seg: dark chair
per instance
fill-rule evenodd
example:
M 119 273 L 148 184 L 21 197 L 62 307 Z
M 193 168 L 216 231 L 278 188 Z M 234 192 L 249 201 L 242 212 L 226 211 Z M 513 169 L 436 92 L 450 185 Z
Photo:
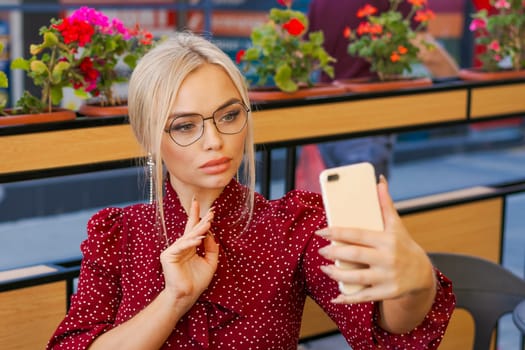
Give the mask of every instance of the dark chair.
M 454 292 L 457 298 L 457 308 L 465 309 L 472 315 L 475 325 L 474 350 L 490 350 L 490 342 L 492 333 L 500 317 L 508 313 L 512 313 L 515 308 L 525 297 L 525 280 L 518 277 L 500 265 L 485 259 L 473 256 L 449 253 L 428 253 L 431 259 L 436 267 L 452 280 Z
M 516 325 L 525 336 L 525 299 L 514 309 L 513 314 L 513 320 Z

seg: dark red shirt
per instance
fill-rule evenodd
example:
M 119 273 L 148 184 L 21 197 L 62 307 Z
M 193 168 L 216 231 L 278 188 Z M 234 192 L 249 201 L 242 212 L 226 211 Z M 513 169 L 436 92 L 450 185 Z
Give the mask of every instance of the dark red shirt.
M 244 205 L 245 189 L 233 180 L 215 202 L 215 216 L 211 229 L 220 246 L 219 265 L 211 284 L 185 316 L 178 322 L 162 349 L 297 349 L 302 313 L 306 295 L 311 296 L 337 324 L 353 349 L 375 349 L 380 343 L 383 349 L 435 349 L 441 340 L 455 304 L 450 281 L 438 272 L 439 286 L 434 305 L 422 324 L 408 334 L 391 335 L 376 326 L 377 310 L 375 303 L 336 305 L 329 301 L 339 294 L 337 284 L 320 271 L 319 266 L 329 263 L 317 251 L 328 242 L 314 234 L 315 230 L 327 226 L 320 195 L 294 190 L 278 200 L 269 201 L 256 194 L 253 220 L 243 232 L 244 220 L 239 226 L 236 222 Z M 94 215 L 88 224 L 88 238 L 81 245 L 83 257 L 77 293 L 72 298 L 70 310 L 48 344 L 48 349 L 85 349 L 99 335 L 130 319 L 150 303 L 165 286 L 159 257 L 166 245 L 165 239 L 155 229 L 155 210 L 152 205 L 138 204 L 124 208 L 107 208 Z M 170 244 L 183 234 L 187 216 L 175 192 L 168 183 L 164 203 L 166 223 Z

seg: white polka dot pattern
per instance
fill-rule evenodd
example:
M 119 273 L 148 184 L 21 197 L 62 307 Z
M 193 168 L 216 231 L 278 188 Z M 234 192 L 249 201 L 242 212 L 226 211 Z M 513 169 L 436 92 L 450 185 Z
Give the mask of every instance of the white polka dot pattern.
M 305 299 L 308 294 L 318 302 L 337 324 L 353 349 L 435 349 L 442 337 L 454 306 L 451 282 L 438 272 L 440 287 L 433 307 L 421 325 L 408 334 L 393 335 L 383 331 L 374 323 L 377 313 L 374 303 L 347 305 L 336 305 L 329 302 L 338 294 L 337 284 L 320 271 L 319 266 L 328 262 L 316 252 L 327 242 L 313 233 L 316 229 L 326 226 L 320 195 L 301 191 L 292 191 L 279 200 L 269 201 L 257 194 L 253 220 L 244 232 L 244 223 L 236 224 L 243 208 L 245 191 L 241 185 L 233 180 L 215 202 L 215 218 L 211 229 L 220 247 L 219 265 L 211 284 L 188 313 L 180 320 L 162 349 L 296 349 Z M 164 283 L 159 256 L 165 245 L 163 236 L 156 228 L 154 208 L 150 205 L 140 204 L 124 208 L 107 208 L 94 215 L 88 224 L 88 239 L 82 243 L 83 260 L 77 293 L 73 296 L 70 310 L 48 344 L 48 349 L 86 349 L 98 335 L 130 319 L 151 302 L 163 288 Z M 172 187 L 167 182 L 165 202 L 166 224 L 170 243 L 176 240 L 183 232 L 187 217 Z

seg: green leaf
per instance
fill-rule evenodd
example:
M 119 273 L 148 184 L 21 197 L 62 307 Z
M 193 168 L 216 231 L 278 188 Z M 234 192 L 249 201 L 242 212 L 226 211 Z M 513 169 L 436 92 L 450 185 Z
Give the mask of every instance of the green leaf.
M 6 73 L 2 71 L 0 71 L 0 88 L 7 88 L 8 86 L 8 79 Z
M 297 84 L 292 81 L 291 76 L 292 70 L 288 64 L 285 63 L 280 65 L 277 69 L 276 74 L 274 79 L 276 84 L 282 91 L 289 92 L 295 92 L 298 88 Z
M 27 71 L 29 71 L 29 61 L 24 59 L 20 57 L 18 57 L 13 60 L 10 65 L 11 69 L 21 69 Z
M 59 105 L 61 102 L 63 98 L 63 90 L 62 86 L 56 86 L 52 87 L 50 92 L 51 100 L 54 105 Z
M 50 32 L 46 32 L 45 34 L 44 32 L 44 38 L 42 46 L 45 47 L 51 47 L 57 44 L 59 41 L 57 37 L 54 33 Z
M 64 61 L 60 61 L 53 69 L 51 79 L 53 84 L 59 84 L 63 79 L 64 73 L 69 69 L 70 65 L 69 63 Z
M 42 61 L 38 60 L 35 60 L 30 63 L 30 70 L 35 73 L 38 74 L 43 74 L 48 72 L 48 68 L 47 67 Z

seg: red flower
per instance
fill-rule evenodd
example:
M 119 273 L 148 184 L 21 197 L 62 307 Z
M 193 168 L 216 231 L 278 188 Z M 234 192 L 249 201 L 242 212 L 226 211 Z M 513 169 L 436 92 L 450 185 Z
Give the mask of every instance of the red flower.
M 377 8 L 369 4 L 366 4 L 366 5 L 359 9 L 357 13 L 357 17 L 360 18 L 361 18 L 372 15 L 376 13 L 377 13 Z
M 277 0 L 279 4 L 288 8 L 290 8 L 293 2 L 293 0 Z
M 405 47 L 401 45 L 399 45 L 397 51 L 398 53 L 402 55 L 407 53 L 408 51 L 409 50 Z
M 396 62 L 400 60 L 400 57 L 398 53 L 397 52 L 393 52 L 390 57 L 391 62 Z
M 91 58 L 89 57 L 85 57 L 81 62 L 79 65 L 79 68 L 81 72 L 87 86 L 86 86 L 85 90 L 89 92 L 96 88 L 96 82 L 99 76 L 100 76 L 100 72 L 97 70 L 93 68 L 93 62 Z
M 427 4 L 427 0 L 408 0 L 409 3 L 413 5 L 413 6 L 417 8 L 422 7 Z
M 94 28 L 88 23 L 83 21 L 75 20 L 75 19 L 70 21 L 68 18 L 64 18 L 61 23 L 52 26 L 60 32 L 64 39 L 64 44 L 69 44 L 74 42 L 78 42 L 78 46 L 82 47 L 86 44 L 90 42 L 92 37 L 94 33 Z
M 418 22 L 424 23 L 429 21 L 436 17 L 433 11 L 431 10 L 419 10 L 421 11 L 417 11 L 414 17 L 414 20 Z
M 236 54 L 235 60 L 237 64 L 240 64 L 245 54 L 245 50 L 239 50 Z
M 347 26 L 344 28 L 343 35 L 345 38 L 350 38 L 351 34 L 351 30 L 350 27 Z
M 299 20 L 297 18 L 293 18 L 283 25 L 283 28 L 290 34 L 294 36 L 299 36 L 304 31 L 305 27 L 303 23 Z
M 377 24 L 372 24 L 368 22 L 361 22 L 358 27 L 356 32 L 360 35 L 368 34 L 377 35 L 381 34 L 383 29 L 381 25 Z

